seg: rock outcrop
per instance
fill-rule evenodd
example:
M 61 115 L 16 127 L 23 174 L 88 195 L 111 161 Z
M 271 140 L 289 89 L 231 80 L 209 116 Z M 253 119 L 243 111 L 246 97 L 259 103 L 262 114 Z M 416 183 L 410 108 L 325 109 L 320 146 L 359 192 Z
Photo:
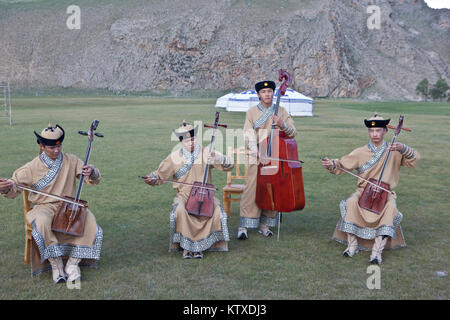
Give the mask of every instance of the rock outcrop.
M 198 90 L 225 91 L 251 88 L 256 81 L 268 78 L 275 79 L 279 68 L 287 69 L 293 77 L 295 89 L 309 96 L 346 97 L 376 99 L 395 99 L 412 100 L 419 99 L 415 92 L 416 84 L 425 77 L 432 83 L 441 77 L 449 80 L 450 46 L 450 10 L 436 10 L 428 8 L 422 0 L 389 1 L 349 0 L 284 1 L 244 0 L 207 1 L 203 0 L 139 1 L 77 1 L 81 11 L 81 30 L 69 30 L 66 25 L 66 5 L 45 1 L 19 2 L 10 3 L 0 2 L 0 81 L 10 81 L 14 88 L 52 88 L 57 87 L 96 88 L 120 91 L 165 93 L 179 95 Z M 367 8 L 375 4 L 379 9 L 378 28 L 371 29 L 374 13 Z

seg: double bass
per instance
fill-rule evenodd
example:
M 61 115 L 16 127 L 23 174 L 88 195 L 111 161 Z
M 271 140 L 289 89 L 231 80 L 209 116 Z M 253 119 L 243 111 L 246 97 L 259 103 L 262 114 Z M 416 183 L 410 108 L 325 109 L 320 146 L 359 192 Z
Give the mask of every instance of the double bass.
M 303 209 L 305 205 L 305 199 L 302 172 L 302 166 L 298 156 L 298 148 L 295 138 L 290 138 L 273 123 L 268 137 L 261 147 L 261 160 L 258 166 L 258 170 L 256 194 L 256 203 L 259 208 L 265 210 L 274 210 L 280 212 L 289 212 Z M 275 107 L 274 114 L 278 116 L 278 112 L 281 96 L 285 94 L 287 87 L 291 82 L 291 76 L 284 70 L 280 69 L 278 80 L 283 82 L 279 88 Z
M 207 183 L 207 181 L 209 170 L 209 163 L 207 163 L 205 169 L 203 176 L 203 180 L 194 182 L 194 186 L 192 187 L 185 207 L 187 212 L 190 214 L 195 215 L 210 217 L 212 217 L 214 210 L 214 192 L 215 188 L 214 185 Z M 204 124 L 204 127 L 210 128 L 214 129 L 212 135 L 209 148 L 209 153 L 211 153 L 215 137 L 216 128 L 221 127 L 227 128 L 227 124 L 219 124 L 219 112 L 216 112 L 214 125 Z
M 69 197 L 63 197 L 71 201 L 63 201 L 60 203 L 57 211 L 53 218 L 52 225 L 52 231 L 79 237 L 83 235 L 86 219 L 88 205 L 87 201 L 81 200 L 81 193 L 84 180 L 84 176 L 81 175 L 75 198 Z M 80 135 L 88 136 L 89 141 L 83 165 L 87 166 L 91 153 L 92 143 L 94 139 L 94 135 L 98 137 L 104 137 L 101 133 L 94 132 L 97 128 L 99 121 L 95 119 L 92 123 L 88 132 L 78 131 Z

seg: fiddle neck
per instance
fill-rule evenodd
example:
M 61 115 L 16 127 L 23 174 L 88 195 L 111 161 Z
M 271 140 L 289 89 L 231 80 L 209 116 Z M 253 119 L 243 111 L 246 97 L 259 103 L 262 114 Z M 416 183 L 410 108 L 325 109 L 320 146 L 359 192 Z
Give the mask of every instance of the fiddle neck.
M 209 169 L 209 163 L 208 160 L 205 169 L 203 178 L 202 183 L 204 186 L 207 182 L 207 180 Z M 213 146 L 213 144 L 215 140 L 215 133 L 216 129 L 214 126 L 210 143 L 208 155 L 212 152 Z M 203 153 L 203 150 L 202 151 Z
M 267 154 L 266 152 L 267 157 L 271 157 L 271 151 L 273 136 L 273 132 L 275 128 L 275 124 L 276 123 L 272 122 L 271 131 L 270 129 L 270 134 L 268 142 Z M 278 115 L 278 111 L 280 102 L 280 95 L 281 97 L 280 87 L 277 91 L 277 98 L 276 103 L 274 109 L 274 115 Z
M 82 187 L 84 182 L 84 176 L 82 172 L 80 178 L 80 179 L 77 191 L 75 198 L 75 201 L 79 201 L 81 196 Z M 92 144 L 92 142 L 93 141 L 89 140 L 88 148 L 87 149 L 85 159 L 83 165 L 84 166 L 86 166 L 88 164 L 90 156 Z
M 380 175 L 378 180 L 378 184 L 380 184 L 385 170 L 386 166 L 391 154 L 391 148 L 390 150 L 389 148 L 388 153 L 384 161 Z M 399 135 L 395 134 L 392 140 L 390 145 L 392 146 L 395 142 L 397 138 L 397 136 Z M 380 145 L 381 147 L 384 143 L 384 139 Z
M 274 114 L 277 115 L 278 115 L 278 111 L 280 102 L 281 94 L 281 93 L 280 89 L 281 91 L 280 87 L 277 91 L 277 97 L 275 107 Z

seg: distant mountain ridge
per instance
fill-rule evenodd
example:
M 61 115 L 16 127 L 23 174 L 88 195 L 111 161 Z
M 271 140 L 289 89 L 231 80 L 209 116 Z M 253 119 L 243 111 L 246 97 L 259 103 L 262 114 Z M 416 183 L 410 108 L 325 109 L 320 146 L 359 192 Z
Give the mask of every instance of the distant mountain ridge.
M 312 97 L 345 97 L 378 100 L 418 100 L 415 88 L 419 81 L 427 77 L 432 84 L 441 77 L 449 81 L 450 47 L 450 9 L 433 10 L 427 7 L 423 0 L 371 1 L 342 0 L 292 1 L 241 0 L 207 1 L 203 0 L 165 1 L 132 0 L 128 1 L 76 1 L 81 10 L 81 30 L 69 30 L 66 25 L 68 1 L 2 1 L 0 4 L 0 81 L 10 81 L 14 88 L 45 88 L 62 87 L 107 89 L 113 91 L 138 91 L 163 92 L 179 95 L 195 90 L 238 90 L 250 88 L 257 81 L 264 79 L 276 79 L 278 68 L 288 69 L 293 78 L 293 89 Z M 369 29 L 367 22 L 374 14 L 367 8 L 375 4 L 380 11 L 379 28 Z

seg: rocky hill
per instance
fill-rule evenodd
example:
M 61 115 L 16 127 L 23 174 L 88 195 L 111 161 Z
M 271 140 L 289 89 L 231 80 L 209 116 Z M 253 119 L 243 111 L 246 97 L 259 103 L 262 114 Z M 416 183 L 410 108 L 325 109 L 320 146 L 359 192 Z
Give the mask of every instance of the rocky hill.
M 428 8 L 422 0 L 296 0 L 269 1 L 265 0 L 158 0 L 150 1 L 136 0 L 120 1 L 116 0 L 78 1 L 52 0 L 0 0 L 0 81 L 10 81 L 14 88 L 51 88 L 62 87 L 107 89 L 113 91 L 149 92 L 181 95 L 195 91 L 221 91 L 247 89 L 257 81 L 268 78 L 275 80 L 279 68 L 286 68 L 293 77 L 295 89 L 309 96 L 345 97 L 387 100 L 391 99 L 412 100 L 419 99 L 415 92 L 416 84 L 426 76 L 432 84 L 441 77 L 449 82 L 450 46 L 450 10 L 444 9 L 436 10 Z M 65 9 L 72 4 L 77 4 L 81 10 L 79 30 L 71 30 L 65 25 L 69 15 Z M 373 12 L 367 10 L 371 4 L 379 7 L 379 28 L 369 29 L 368 20 L 374 21 Z

